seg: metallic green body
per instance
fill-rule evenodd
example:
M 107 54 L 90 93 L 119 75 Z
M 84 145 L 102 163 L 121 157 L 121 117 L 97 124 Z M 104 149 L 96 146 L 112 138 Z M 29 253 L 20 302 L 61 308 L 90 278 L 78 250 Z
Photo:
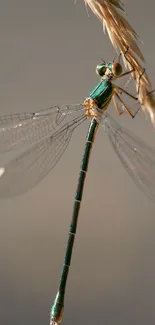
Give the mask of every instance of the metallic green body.
M 99 108 L 105 110 L 106 110 L 107 106 L 107 104 L 111 99 L 113 95 L 113 86 L 111 82 L 107 80 L 104 80 L 104 78 L 100 80 L 91 91 L 88 96 L 90 97 L 97 102 Z
M 59 323 L 61 322 L 64 305 L 64 300 L 66 284 L 70 265 L 73 246 L 77 227 L 78 218 L 83 191 L 86 173 L 87 172 L 90 155 L 92 146 L 94 139 L 95 133 L 98 127 L 98 124 L 95 119 L 92 119 L 88 132 L 88 133 L 85 146 L 84 154 L 82 160 L 77 187 L 77 188 L 74 201 L 72 218 L 70 226 L 70 230 L 69 232 L 67 246 L 64 261 L 61 277 L 57 295 L 53 306 L 51 310 L 51 322 L 55 322 Z
M 74 243 L 77 226 L 80 207 L 83 191 L 86 174 L 88 167 L 89 160 L 92 147 L 97 129 L 99 125 L 95 118 L 92 118 L 87 135 L 84 153 L 82 160 L 79 176 L 75 197 L 74 201 L 72 219 L 71 221 L 66 250 L 62 272 L 59 286 L 57 294 L 53 305 L 51 311 L 51 325 L 56 323 L 60 323 L 62 319 L 62 315 L 64 307 L 64 302 L 65 292 L 68 274 L 71 261 L 72 251 Z M 104 79 L 107 77 L 103 77 L 101 80 L 93 89 L 88 96 L 97 101 L 99 108 L 106 109 L 112 97 L 113 93 L 113 86 L 111 82 Z

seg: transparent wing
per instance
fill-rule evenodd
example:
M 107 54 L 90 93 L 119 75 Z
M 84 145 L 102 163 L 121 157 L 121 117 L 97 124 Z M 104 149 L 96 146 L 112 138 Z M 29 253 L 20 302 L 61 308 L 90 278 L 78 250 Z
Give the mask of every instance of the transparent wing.
M 106 113 L 103 117 L 104 120 L 103 125 L 113 147 L 116 153 L 120 159 L 122 163 L 130 175 L 136 183 L 147 196 L 155 202 L 155 151 L 141 140 L 126 129 L 122 127 L 107 114 Z
M 71 138 L 74 129 L 84 121 L 87 118 L 82 114 L 81 116 L 76 118 L 70 122 L 60 128 L 59 130 L 49 137 L 34 145 L 29 149 L 23 153 L 19 155 L 14 159 L 4 166 L 0 166 L 0 175 L 1 173 L 0 182 L 0 197 L 10 197 L 17 196 L 25 192 L 29 189 L 35 186 L 44 176 L 48 174 L 50 170 L 54 167 L 60 158 L 67 147 Z
M 27 145 L 31 145 L 38 142 L 49 134 L 56 130 L 58 126 L 62 123 L 66 122 L 66 118 L 71 119 L 75 118 L 79 114 L 84 110 L 82 104 L 75 105 L 69 105 L 57 106 L 51 107 L 35 113 L 25 113 L 0 116 L 0 153 L 15 149 L 19 146 Z

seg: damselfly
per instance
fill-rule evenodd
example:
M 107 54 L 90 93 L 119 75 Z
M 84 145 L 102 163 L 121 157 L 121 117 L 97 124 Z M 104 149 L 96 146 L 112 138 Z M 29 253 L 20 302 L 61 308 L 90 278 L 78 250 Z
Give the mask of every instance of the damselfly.
M 57 323 L 61 322 L 67 278 L 69 270 L 76 231 L 85 178 L 89 162 L 90 154 L 97 130 L 99 125 L 103 126 L 105 131 L 108 136 L 113 147 L 128 172 L 140 187 L 151 199 L 155 199 L 155 151 L 146 145 L 139 139 L 133 135 L 127 130 L 114 121 L 106 111 L 112 99 L 118 115 L 125 111 L 132 117 L 134 117 L 122 98 L 123 94 L 137 103 L 137 98 L 129 93 L 124 89 L 114 84 L 114 80 L 130 73 L 132 71 L 122 73 L 122 66 L 118 62 L 108 63 L 104 62 L 97 67 L 97 72 L 101 77 L 100 81 L 92 90 L 84 102 L 76 105 L 68 105 L 51 107 L 35 113 L 25 113 L 2 116 L 0 118 L 0 153 L 12 150 L 18 150 L 15 157 L 5 165 L 0 167 L 0 197 L 9 197 L 19 195 L 24 192 L 33 187 L 54 167 L 67 147 L 74 131 L 77 127 L 87 119 L 90 118 L 90 124 L 87 136 L 75 197 L 72 217 L 63 267 L 57 295 L 53 306 L 51 310 L 51 324 Z

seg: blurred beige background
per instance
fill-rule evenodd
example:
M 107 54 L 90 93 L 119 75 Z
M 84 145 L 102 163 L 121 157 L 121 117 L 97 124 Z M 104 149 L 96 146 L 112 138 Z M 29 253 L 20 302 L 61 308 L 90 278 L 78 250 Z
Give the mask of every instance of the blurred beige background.
M 77 236 L 67 289 L 63 324 L 73 324 L 140 325 L 155 325 L 155 205 L 140 192 L 121 165 L 102 129 L 100 129 L 92 154 L 81 210 Z M 78 1 L 75 6 L 73 0 L 0 0 L 0 7 L 0 114 L 14 112 L 35 110 L 57 104 L 76 103 L 83 99 L 98 79 L 95 68 L 102 58 L 109 61 L 114 57 L 114 51 L 107 36 L 103 35 L 102 26 L 92 14 L 88 18 L 83 1 Z M 0 323 L 7 325 L 41 325 L 49 324 L 49 312 L 57 289 L 68 231 L 79 168 L 87 130 L 85 124 L 76 131 L 68 148 L 61 160 L 55 168 L 37 187 L 20 197 L 10 200 L 0 200 Z M 154 0 L 142 1 L 126 1 L 125 5 L 129 20 L 140 35 L 144 43 L 142 49 L 147 61 L 146 68 L 155 87 L 155 66 L 154 62 L 155 44 L 154 34 L 155 26 L 154 18 L 155 6 Z M 149 120 L 147 121 L 141 112 L 134 121 L 125 116 L 119 121 L 155 147 L 155 133 Z

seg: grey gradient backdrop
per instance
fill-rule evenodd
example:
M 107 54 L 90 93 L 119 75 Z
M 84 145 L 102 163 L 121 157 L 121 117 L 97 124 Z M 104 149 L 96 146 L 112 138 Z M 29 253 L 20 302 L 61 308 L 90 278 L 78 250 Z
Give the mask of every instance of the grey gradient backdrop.
M 155 325 L 155 206 L 138 190 L 121 165 L 102 130 L 99 130 L 91 159 L 81 210 L 77 236 L 67 289 L 64 319 L 64 324 L 147 325 Z M 80 102 L 98 79 L 94 69 L 101 59 L 111 60 L 115 54 L 107 35 L 103 36 L 101 24 L 92 14 L 88 17 L 82 0 L 75 5 L 73 0 L 0 0 L 0 114 L 35 110 L 57 104 Z M 0 201 L 0 324 L 7 325 L 44 325 L 49 324 L 49 311 L 57 289 L 72 209 L 73 200 L 86 133 L 86 124 L 76 131 L 69 146 L 62 159 L 51 173 L 35 188 L 19 198 Z M 154 56 L 155 48 L 154 31 L 155 27 L 154 18 L 155 5 L 153 0 L 143 1 L 139 0 L 125 1 L 128 17 L 143 41 L 142 49 L 147 61 L 146 68 L 155 87 L 155 73 Z M 134 121 L 125 116 L 119 121 L 155 147 L 155 133 L 149 120 L 146 120 L 144 114 L 140 113 Z

